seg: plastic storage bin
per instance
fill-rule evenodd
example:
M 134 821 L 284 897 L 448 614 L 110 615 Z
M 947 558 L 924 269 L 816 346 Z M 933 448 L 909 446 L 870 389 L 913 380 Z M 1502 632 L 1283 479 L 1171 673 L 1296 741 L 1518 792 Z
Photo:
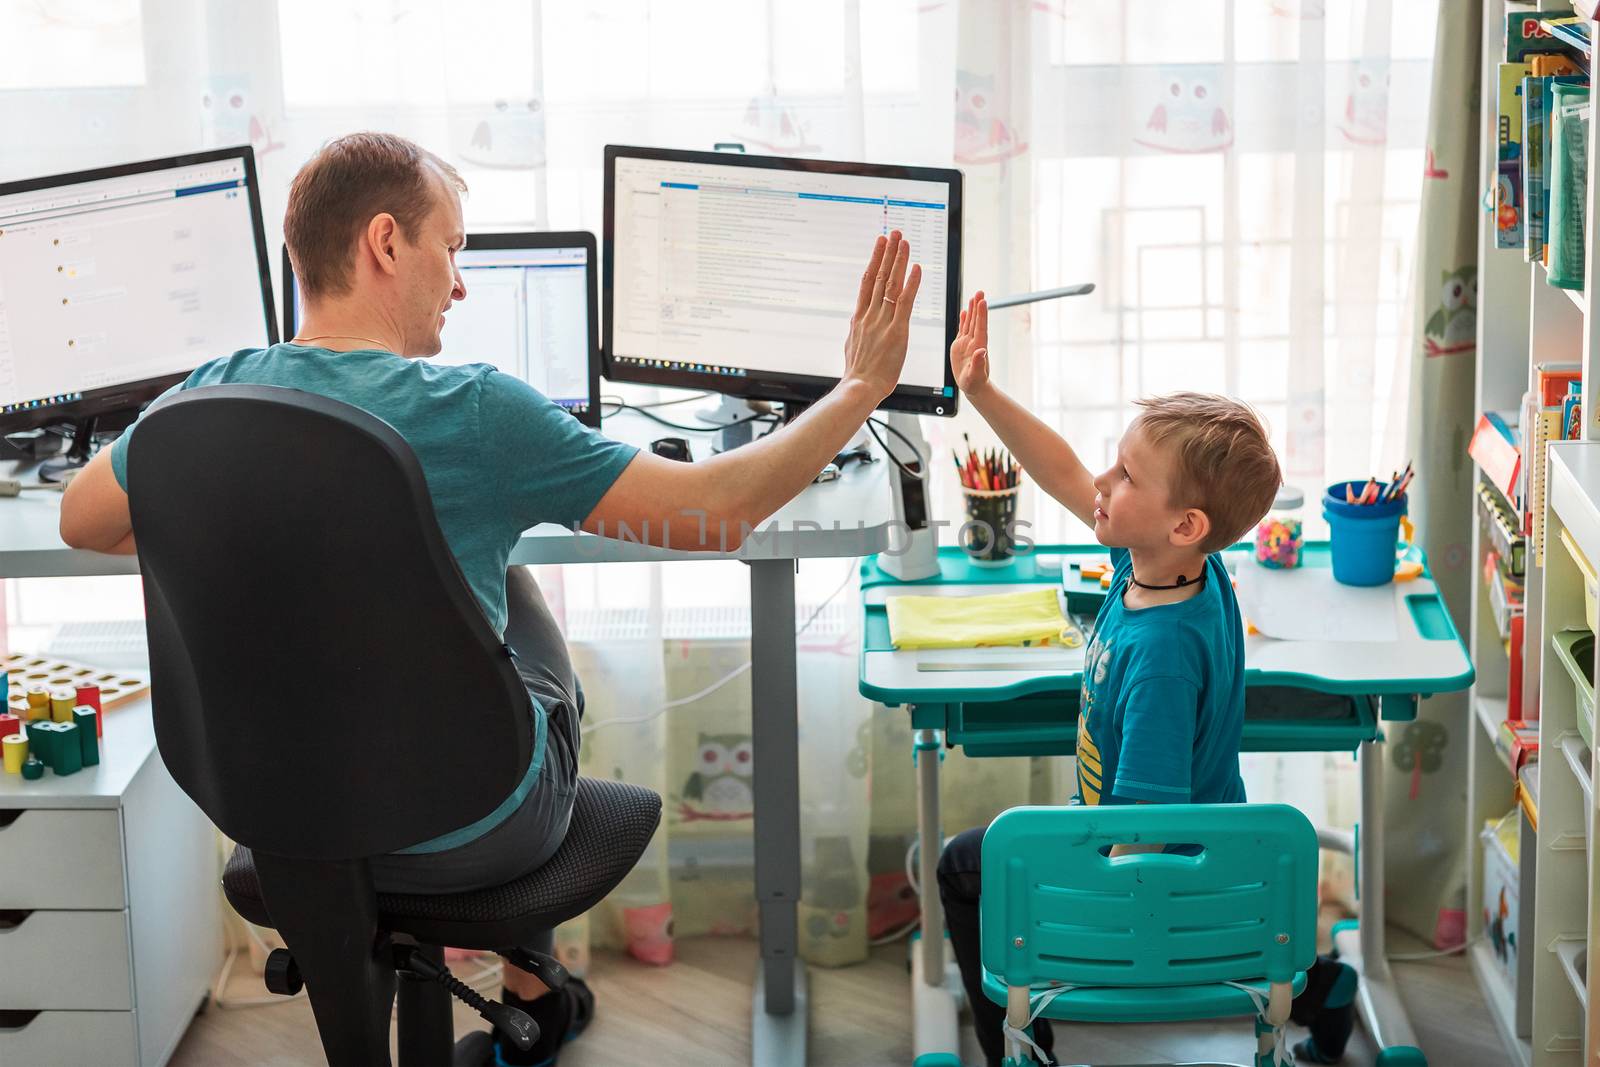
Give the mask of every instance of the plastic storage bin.
M 1600 632 L 1600 621 L 1596 621 L 1600 614 L 1600 577 L 1593 566 L 1576 544 L 1569 531 L 1563 528 L 1559 534 L 1561 542 L 1580 570 L 1584 581 L 1586 622 L 1591 632 Z
M 1516 982 L 1519 946 L 1517 936 L 1520 897 L 1519 838 L 1519 813 L 1515 808 L 1505 816 L 1488 824 L 1482 832 L 1484 863 L 1483 874 L 1482 913 L 1483 927 L 1496 961 L 1514 987 Z
M 1552 644 L 1556 655 L 1572 678 L 1576 691 L 1576 716 L 1579 731 L 1587 745 L 1594 747 L 1593 728 L 1595 701 L 1595 693 L 1593 677 L 1595 634 L 1587 630 L 1566 630 L 1552 636 Z

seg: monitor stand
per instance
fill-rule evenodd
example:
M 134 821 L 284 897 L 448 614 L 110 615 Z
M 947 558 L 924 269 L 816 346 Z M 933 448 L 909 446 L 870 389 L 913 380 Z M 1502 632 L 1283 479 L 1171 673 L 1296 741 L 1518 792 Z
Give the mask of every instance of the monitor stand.
M 93 440 L 99 421 L 96 416 L 72 421 L 72 445 L 64 455 L 44 461 L 38 469 L 38 477 L 42 482 L 57 483 L 65 480 L 68 472 L 80 469 L 90 461 L 96 450 Z

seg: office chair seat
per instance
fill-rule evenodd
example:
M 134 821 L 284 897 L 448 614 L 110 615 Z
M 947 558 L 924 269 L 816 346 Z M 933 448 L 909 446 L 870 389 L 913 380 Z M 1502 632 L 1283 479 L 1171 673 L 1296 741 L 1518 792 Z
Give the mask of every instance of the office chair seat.
M 471 891 L 442 894 L 377 894 L 378 915 L 382 929 L 408 934 L 423 943 L 492 950 L 518 945 L 535 931 L 547 930 L 593 907 L 626 876 L 648 845 L 660 819 L 661 799 L 652 790 L 611 780 L 579 778 L 569 830 L 561 846 L 546 864 L 506 884 Z M 265 928 L 274 926 L 261 895 L 253 855 L 241 845 L 229 860 L 223 876 L 223 888 L 230 905 L 246 919 Z

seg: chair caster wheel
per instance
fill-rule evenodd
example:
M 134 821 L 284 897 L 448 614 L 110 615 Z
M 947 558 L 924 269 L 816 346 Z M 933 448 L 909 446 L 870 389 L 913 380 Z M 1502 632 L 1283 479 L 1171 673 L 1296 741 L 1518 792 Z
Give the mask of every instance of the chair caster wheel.
M 270 953 L 265 964 L 264 979 L 267 989 L 273 993 L 288 996 L 298 993 L 303 987 L 303 979 L 291 953 L 287 949 L 277 948 Z
M 453 1050 L 452 1067 L 490 1067 L 495 1061 L 495 1051 L 493 1038 L 491 1032 L 479 1030 L 468 1034 L 456 1042 Z

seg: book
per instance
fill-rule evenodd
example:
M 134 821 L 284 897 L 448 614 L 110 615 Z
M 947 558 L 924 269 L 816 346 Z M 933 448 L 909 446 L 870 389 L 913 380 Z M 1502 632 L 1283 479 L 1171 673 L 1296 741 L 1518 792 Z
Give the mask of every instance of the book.
M 1567 395 L 1569 383 L 1582 381 L 1582 364 L 1574 361 L 1542 361 L 1534 364 L 1534 378 L 1538 387 L 1540 405 L 1546 407 L 1559 406 Z
M 1546 444 L 1562 439 L 1562 407 L 1570 381 L 1581 380 L 1581 365 L 1574 363 L 1555 363 L 1543 362 L 1534 365 L 1535 390 L 1530 394 L 1526 437 L 1532 457 L 1532 462 L 1525 462 L 1528 489 L 1526 501 L 1528 512 L 1529 549 L 1537 566 L 1544 566 L 1545 546 Z
M 1525 575 L 1525 542 L 1520 518 L 1498 490 L 1488 481 L 1480 480 L 1477 486 L 1477 509 L 1480 524 L 1494 553 L 1504 562 L 1509 573 L 1518 580 Z
M 1524 203 L 1523 248 L 1525 261 L 1542 260 L 1546 229 L 1545 222 L 1548 204 L 1545 176 L 1546 145 L 1545 122 L 1549 98 L 1549 78 L 1536 75 L 1524 78 L 1522 92 L 1523 122 L 1523 149 L 1521 157 L 1521 183 Z
M 1495 201 L 1496 219 L 1496 248 L 1521 248 L 1524 242 L 1523 227 L 1523 195 L 1521 178 L 1522 112 L 1521 94 L 1523 82 L 1529 75 L 1529 65 L 1522 62 L 1509 62 L 1498 65 L 1497 174 Z
M 1548 266 L 1549 260 L 1550 232 L 1549 217 L 1553 184 L 1552 171 L 1555 164 L 1555 158 L 1552 153 L 1554 118 L 1553 110 L 1557 85 L 1582 86 L 1587 85 L 1587 77 L 1578 75 L 1566 75 L 1541 79 L 1539 87 L 1541 106 L 1542 127 L 1539 132 L 1540 173 L 1543 183 L 1540 209 L 1542 224 L 1541 245 L 1536 251 L 1535 258 Z
M 1578 440 L 1581 436 L 1581 406 L 1582 383 L 1581 379 L 1569 382 L 1568 391 L 1562 402 L 1561 434 L 1563 440 Z
M 1550 105 L 1546 115 L 1546 126 L 1550 133 L 1551 147 L 1546 159 L 1547 186 L 1549 202 L 1545 225 L 1546 241 L 1546 279 L 1549 284 L 1568 289 L 1584 288 L 1586 256 L 1585 229 L 1588 205 L 1587 183 L 1589 120 L 1589 86 L 1572 83 L 1578 79 L 1559 77 L 1552 80 Z
M 1510 429 L 1506 418 L 1502 413 L 1488 412 L 1481 415 L 1469 445 L 1469 454 L 1478 464 L 1486 477 L 1517 510 L 1521 512 L 1521 498 L 1517 488 L 1521 475 L 1522 458 L 1520 446 L 1520 436 Z
M 1532 52 L 1558 52 L 1568 54 L 1577 59 L 1578 45 L 1557 37 L 1545 22 L 1564 19 L 1571 16 L 1571 10 L 1564 7 L 1559 9 L 1517 11 L 1507 12 L 1505 18 L 1504 59 L 1509 62 L 1519 62 Z
M 1541 20 L 1541 27 L 1548 31 L 1554 43 L 1587 68 L 1592 51 L 1591 25 L 1588 19 L 1573 16 L 1560 18 L 1545 18 Z

